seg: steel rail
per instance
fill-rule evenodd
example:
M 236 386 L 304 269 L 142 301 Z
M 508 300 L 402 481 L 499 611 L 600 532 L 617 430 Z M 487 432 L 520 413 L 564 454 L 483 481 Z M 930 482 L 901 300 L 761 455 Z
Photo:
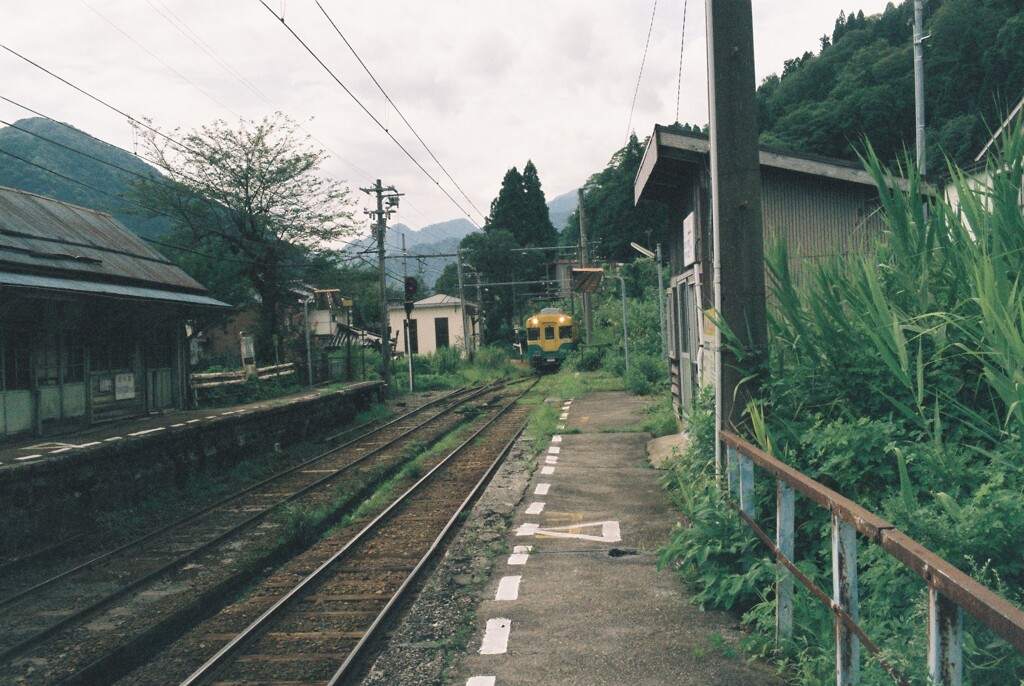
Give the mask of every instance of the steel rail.
M 327 573 L 338 561 L 347 556 L 351 549 L 393 515 L 395 511 L 453 461 L 454 457 L 464 450 L 507 411 L 538 382 L 534 381 L 527 389 L 422 477 L 357 533 L 343 546 L 300 581 L 212 656 L 186 679 L 179 686 L 192 686 L 209 682 L 222 672 L 236 653 L 261 634 L 273 619 L 308 589 L 318 584 Z M 338 672 L 347 668 L 351 661 L 347 659 Z M 370 628 L 376 629 L 380 624 L 380 616 Z M 414 574 L 423 567 L 422 559 L 413 572 Z M 394 602 L 389 602 L 386 608 L 393 607 Z M 436 548 L 436 542 L 430 549 Z M 407 584 L 403 584 L 402 588 L 407 588 Z
M 467 389 L 463 387 L 412 410 L 303 462 L 271 475 L 260 481 L 191 513 L 187 516 L 151 531 L 118 547 L 105 552 L 34 585 L 4 598 L 0 599 L 0 612 L 20 600 L 53 584 L 71 575 L 84 570 L 114 556 L 144 544 L 154 538 L 202 517 L 251 493 L 279 479 L 306 468 L 370 436 L 437 404 L 463 393 Z
M 121 598 L 174 569 L 182 566 L 292 501 L 312 491 L 337 478 L 351 469 L 383 451 L 442 416 L 449 413 L 466 402 L 495 389 L 491 386 L 477 389 L 457 403 L 411 428 L 393 439 L 371 450 L 364 455 L 333 472 L 316 480 L 248 517 L 200 545 L 152 570 L 87 606 L 63 618 L 57 622 L 0 652 L 0 665 L 8 661 L 66 628 L 91 616 L 107 607 Z M 382 426 L 376 430 L 333 449 L 315 459 L 320 459 L 342 450 L 352 443 L 363 439 L 415 414 L 420 407 L 399 419 Z M 450 398 L 454 393 L 441 399 Z

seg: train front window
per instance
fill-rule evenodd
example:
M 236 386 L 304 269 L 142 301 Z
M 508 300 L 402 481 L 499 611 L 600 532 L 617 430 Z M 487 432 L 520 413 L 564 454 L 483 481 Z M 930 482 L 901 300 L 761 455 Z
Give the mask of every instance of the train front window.
M 555 336 L 555 327 L 552 325 L 548 325 L 544 327 L 544 340 L 554 340 Z
M 572 339 L 572 326 L 559 326 L 559 339 Z
M 537 328 L 527 328 L 527 337 L 528 341 L 534 341 L 539 340 L 540 336 L 540 330 Z

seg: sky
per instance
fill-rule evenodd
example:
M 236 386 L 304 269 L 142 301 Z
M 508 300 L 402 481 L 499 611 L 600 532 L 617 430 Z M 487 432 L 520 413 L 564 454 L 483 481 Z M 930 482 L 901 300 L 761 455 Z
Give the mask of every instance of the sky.
M 633 130 L 642 140 L 657 125 L 678 121 L 704 125 L 708 119 L 704 0 L 373 0 L 237 0 L 48 0 L 44 2 L 0 1 L 5 6 L 0 33 L 0 127 L 38 113 L 72 125 L 120 148 L 137 149 L 129 118 L 148 119 L 161 131 L 191 131 L 219 119 L 235 125 L 240 119 L 259 120 L 278 111 L 290 116 L 328 156 L 322 172 L 350 187 L 358 220 L 368 234 L 370 197 L 359 190 L 379 179 L 405 195 L 393 219 L 415 229 L 462 216 L 480 227 L 507 169 L 535 162 L 547 199 L 575 190 L 605 166 Z M 756 81 L 782 70 L 784 60 L 818 49 L 820 36 L 831 33 L 840 10 L 880 13 L 889 0 L 753 0 Z

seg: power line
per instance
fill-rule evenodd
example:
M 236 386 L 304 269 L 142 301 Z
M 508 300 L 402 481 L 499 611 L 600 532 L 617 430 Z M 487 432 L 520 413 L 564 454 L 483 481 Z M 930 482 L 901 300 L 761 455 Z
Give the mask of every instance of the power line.
M 679 115 L 681 88 L 683 60 L 683 56 L 685 43 L 685 37 L 687 10 L 687 0 L 684 0 L 684 5 L 682 26 L 680 50 L 679 68 L 677 86 L 677 95 L 675 121 L 679 123 Z
M 26 159 L 16 154 L 0 148 L 0 153 L 18 160 L 23 163 L 106 196 L 113 198 L 127 204 L 134 205 L 156 215 L 174 219 L 173 216 L 114 194 Z M 191 252 L 200 255 L 206 254 L 183 247 L 162 242 L 139 235 L 142 240 L 166 247 Z M 253 264 L 251 260 L 241 260 L 225 257 L 205 255 L 211 259 L 219 261 L 250 265 Z M 304 267 L 306 263 L 279 263 L 283 267 Z M 285 249 L 289 246 L 281 246 L 270 244 L 257 244 L 276 249 Z M 227 237 L 231 237 L 212 229 L 207 229 L 211 233 Z
M 481 218 L 486 218 L 484 214 L 479 210 L 430 149 L 401 111 L 393 100 L 379 83 L 376 78 L 324 8 L 320 0 L 316 0 L 316 4 L 329 22 L 380 91 L 388 102 L 434 161 L 452 183 Z
M 652 8 L 651 19 L 640 68 L 635 89 L 629 117 L 625 139 L 627 144 L 632 130 L 632 120 L 638 93 L 643 72 L 651 36 L 652 35 L 657 5 L 657 0 L 655 0 Z
M 140 49 L 173 73 L 179 78 L 190 85 L 220 107 L 236 116 L 240 116 L 232 110 L 226 105 L 175 69 L 120 27 L 85 0 L 80 0 L 84 5 Z
M 312 50 L 292 28 L 268 6 L 265 0 L 259 1 L 286 29 L 321 66 L 342 89 L 349 95 L 364 112 L 399 148 L 438 188 L 478 229 L 479 226 L 472 217 L 440 183 L 416 158 L 384 125 L 334 73 L 319 56 L 316 52 Z

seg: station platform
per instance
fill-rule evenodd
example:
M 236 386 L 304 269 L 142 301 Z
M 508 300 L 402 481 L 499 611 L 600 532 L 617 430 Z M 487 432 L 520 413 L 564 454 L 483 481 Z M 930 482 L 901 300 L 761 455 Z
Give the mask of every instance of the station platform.
M 315 400 L 322 397 L 339 393 L 362 392 L 369 388 L 375 391 L 380 386 L 379 382 L 356 382 L 327 388 L 316 388 L 268 400 L 213 409 L 185 410 L 174 410 L 136 417 L 114 420 L 83 427 L 75 430 L 41 436 L 18 437 L 0 442 L 0 471 L 26 464 L 61 459 L 82 451 L 118 441 L 156 435 L 168 431 L 188 431 L 233 417 L 258 414 L 274 409 Z
M 645 453 L 649 434 L 631 431 L 643 418 L 644 401 L 626 393 L 597 393 L 578 401 L 564 401 L 560 406 L 563 433 L 554 436 L 524 480 L 524 491 L 511 510 L 512 522 L 504 536 L 510 554 L 496 558 L 481 595 L 466 653 L 457 659 L 445 683 L 469 686 L 602 685 L 626 686 L 781 684 L 767 665 L 748 662 L 739 646 L 742 635 L 736 618 L 726 613 L 703 611 L 690 602 L 681 580 L 670 570 L 658 571 L 655 548 L 667 542 L 679 513 L 658 483 L 658 471 L 650 466 Z

